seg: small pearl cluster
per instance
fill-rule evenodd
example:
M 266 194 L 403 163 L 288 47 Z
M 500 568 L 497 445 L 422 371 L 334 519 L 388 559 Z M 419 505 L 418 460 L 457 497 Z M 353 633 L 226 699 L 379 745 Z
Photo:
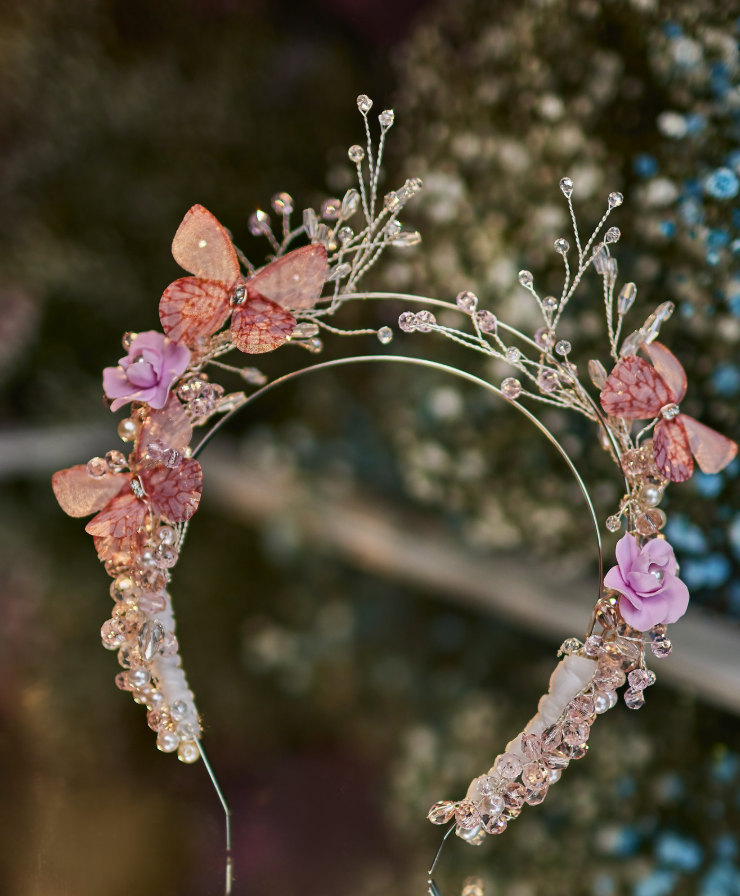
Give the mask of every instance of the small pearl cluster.
M 645 668 L 643 636 L 625 624 L 618 613 L 616 596 L 606 596 L 595 606 L 594 619 L 603 629 L 601 634 L 589 634 L 584 644 L 574 638 L 566 639 L 559 652 L 565 655 L 552 676 L 549 691 L 540 701 L 537 714 L 497 759 L 488 773 L 474 780 L 464 800 L 437 802 L 429 811 L 428 820 L 440 825 L 455 821 L 457 835 L 472 845 L 481 845 L 486 836 L 502 834 L 511 821 L 518 817 L 525 805 L 537 805 L 545 800 L 550 786 L 558 780 L 571 761 L 583 758 L 587 752 L 591 727 L 596 718 L 617 704 L 617 688 L 629 682 L 624 698 L 628 708 L 639 709 L 644 703 L 644 690 L 655 682 L 655 674 Z M 671 647 L 662 624 L 649 632 L 651 647 L 657 657 L 668 656 Z
M 618 513 L 607 518 L 606 526 L 609 531 L 616 532 L 621 528 L 623 516 L 627 518 L 635 534 L 646 537 L 655 536 L 665 526 L 667 519 L 665 512 L 657 506 L 661 502 L 668 481 L 658 469 L 655 462 L 652 439 L 648 439 L 638 447 L 627 450 L 621 455 L 621 466 L 629 486 L 629 492 L 622 499 Z

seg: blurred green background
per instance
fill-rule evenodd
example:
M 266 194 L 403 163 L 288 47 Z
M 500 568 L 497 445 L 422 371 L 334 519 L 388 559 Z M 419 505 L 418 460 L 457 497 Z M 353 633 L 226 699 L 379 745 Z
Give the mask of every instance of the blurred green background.
M 222 893 L 222 816 L 205 772 L 157 752 L 143 712 L 113 686 L 118 664 L 99 646 L 98 629 L 109 613 L 108 580 L 81 525 L 60 513 L 49 487 L 52 471 L 118 446 L 113 418 L 101 403 L 100 369 L 117 361 L 122 332 L 157 327 L 157 298 L 178 272 L 168 247 L 185 210 L 197 201 L 212 210 L 253 257 L 264 251 L 248 232 L 247 216 L 283 189 L 309 207 L 353 185 L 346 147 L 363 139 L 354 98 L 363 91 L 396 112 L 381 189 L 418 174 L 426 187 L 407 217 L 425 236 L 419 249 L 390 251 L 369 285 L 451 299 L 463 287 L 476 290 L 483 306 L 525 329 L 536 326 L 515 274 L 523 266 L 548 285 L 559 281 L 551 240 L 567 232 L 557 180 L 571 174 L 583 230 L 598 220 L 612 188 L 628 197 L 618 216 L 620 277 L 640 286 L 634 326 L 667 297 L 679 308 L 662 335 L 685 363 L 691 382 L 685 410 L 738 437 L 740 301 L 739 98 L 737 10 L 721 0 L 578 2 L 316 0 L 309 2 L 27 0 L 0 8 L 0 476 L 0 782 L 0 893 L 18 896 Z M 237 419 L 204 456 L 205 496 L 173 583 L 183 657 L 206 725 L 205 744 L 233 810 L 237 893 L 374 896 L 425 892 L 425 871 L 440 838 L 423 817 L 436 799 L 457 797 L 532 714 L 555 662 L 566 603 L 587 621 L 597 573 L 588 517 L 565 467 L 545 441 L 498 402 L 436 374 L 377 366 L 314 375 L 272 394 Z M 452 838 L 439 870 L 446 896 L 471 872 L 484 876 L 489 896 L 739 895 L 740 729 L 736 698 L 657 670 L 658 682 L 639 715 L 620 706 L 596 725 L 590 755 L 500 839 L 476 851 Z M 666 502 L 669 530 L 701 622 L 733 639 L 740 614 L 738 465 L 716 477 L 697 475 Z M 545 419 L 583 470 L 603 520 L 619 497 L 619 485 L 589 426 L 551 411 Z M 506 375 L 429 336 L 398 334 L 388 350 L 371 338 L 326 340 L 325 357 L 394 350 L 449 361 L 498 382 Z M 603 350 L 598 283 L 589 282 L 574 307 L 569 337 L 580 365 Z M 356 305 L 341 312 L 341 327 L 393 325 L 404 305 Z M 258 362 L 270 377 L 313 361 L 291 346 Z M 553 610 L 524 626 L 534 567 Z M 737 668 L 737 656 L 710 649 L 702 656 L 709 679 Z M 502 615 L 499 565 L 516 609 Z M 441 556 L 450 574 L 435 582 Z

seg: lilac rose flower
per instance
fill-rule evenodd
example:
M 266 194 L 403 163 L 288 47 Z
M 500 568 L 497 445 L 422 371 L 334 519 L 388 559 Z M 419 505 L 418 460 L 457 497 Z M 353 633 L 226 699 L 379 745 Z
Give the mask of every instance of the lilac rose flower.
M 126 356 L 120 359 L 118 367 L 106 367 L 103 372 L 103 383 L 106 396 L 112 400 L 111 410 L 115 411 L 127 403 L 133 401 L 144 402 L 156 410 L 164 407 L 168 399 L 169 392 L 174 382 L 187 369 L 190 359 L 189 349 L 172 341 L 163 334 L 156 331 L 148 331 L 136 335 L 132 340 Z
M 628 533 L 617 543 L 616 554 L 618 564 L 607 573 L 604 580 L 605 586 L 620 592 L 619 609 L 624 620 L 636 630 L 645 631 L 657 624 L 673 623 L 685 613 L 689 599 L 688 587 L 677 577 L 677 564 L 672 546 L 662 538 L 651 539 L 640 549 L 634 536 Z

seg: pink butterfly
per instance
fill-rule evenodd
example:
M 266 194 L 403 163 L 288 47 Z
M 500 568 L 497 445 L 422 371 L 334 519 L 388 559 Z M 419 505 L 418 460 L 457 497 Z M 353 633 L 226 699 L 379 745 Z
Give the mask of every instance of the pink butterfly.
M 130 554 L 147 539 L 143 527 L 149 512 L 172 523 L 189 520 L 197 509 L 202 491 L 202 472 L 200 464 L 192 458 L 183 457 L 182 453 L 192 438 L 192 427 L 179 400 L 172 394 L 165 407 L 151 412 L 143 424 L 130 460 L 132 469 L 126 472 L 109 473 L 98 479 L 89 476 L 86 465 L 77 465 L 53 474 L 52 486 L 59 504 L 68 515 L 78 517 L 98 513 L 86 526 L 86 531 L 95 537 L 96 548 L 101 559 L 108 559 L 117 554 Z M 153 460 L 147 453 L 149 445 L 175 450 L 168 458 L 177 465 L 168 467 L 162 460 Z
M 227 231 L 210 212 L 196 204 L 188 211 L 173 240 L 172 253 L 179 265 L 194 275 L 176 280 L 163 292 L 159 307 L 160 320 L 165 333 L 174 341 L 194 347 L 202 337 L 210 336 L 221 328 L 231 313 L 231 334 L 233 343 L 243 352 L 252 354 L 271 351 L 283 344 L 293 332 L 297 320 L 289 311 L 310 309 L 319 298 L 328 272 L 327 251 L 323 245 L 310 245 L 297 249 L 274 261 L 247 279 L 242 278 L 237 255 Z
M 670 481 L 679 482 L 687 480 L 693 473 L 693 455 L 704 473 L 716 473 L 725 468 L 737 454 L 738 447 L 736 443 L 680 411 L 678 405 L 685 395 L 687 387 L 686 373 L 678 360 L 662 343 L 655 342 L 643 346 L 653 365 L 636 356 L 629 356 L 619 361 L 608 378 L 601 392 L 601 404 L 607 415 L 629 419 L 647 419 L 661 417 L 654 430 L 653 448 L 656 466 Z

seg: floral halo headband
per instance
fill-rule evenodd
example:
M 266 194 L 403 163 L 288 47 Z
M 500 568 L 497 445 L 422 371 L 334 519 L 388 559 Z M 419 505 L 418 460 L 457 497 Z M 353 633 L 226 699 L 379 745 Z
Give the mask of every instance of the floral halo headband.
M 583 492 L 593 520 L 601 558 L 600 527 L 585 484 L 563 447 L 520 399 L 576 410 L 597 424 L 601 441 L 625 477 L 625 494 L 605 525 L 611 533 L 627 527 L 616 547 L 616 565 L 599 578 L 597 601 L 584 639 L 568 638 L 536 714 L 495 760 L 489 771 L 473 780 L 463 800 L 437 802 L 427 815 L 433 824 L 449 825 L 442 842 L 453 832 L 474 846 L 504 831 L 526 805 L 539 805 L 570 762 L 586 756 L 592 722 L 617 703 L 617 689 L 627 682 L 626 706 L 638 710 L 656 676 L 646 666 L 647 647 L 659 659 L 672 652 L 666 626 L 682 617 L 690 599 L 671 547 L 661 532 L 667 517 L 658 506 L 669 483 L 688 480 L 696 460 L 703 472 L 718 473 L 736 456 L 737 444 L 679 411 L 688 384 L 680 361 L 656 339 L 674 307 L 666 301 L 620 344 L 623 323 L 636 297 L 636 284 L 626 283 L 616 295 L 617 263 L 610 250 L 621 234 L 606 218 L 624 202 L 621 193 L 610 193 L 606 213 L 583 246 L 572 204 L 573 182 L 565 176 L 560 182 L 573 225 L 578 266 L 571 272 L 568 241 L 561 238 L 553 246 L 565 265 L 561 297 L 539 297 L 530 271 L 520 271 L 518 280 L 538 304 L 544 323 L 531 338 L 500 321 L 467 290 L 454 303 L 408 295 L 358 292 L 358 282 L 388 246 L 409 247 L 421 241 L 418 233 L 404 229 L 397 216 L 423 185 L 416 178 L 384 196 L 382 209 L 377 208 L 379 176 L 386 136 L 395 119 L 391 110 L 380 113 L 380 141 L 374 145 L 367 117 L 373 102 L 364 95 L 357 99 L 367 138 L 366 147 L 352 146 L 348 153 L 358 172 L 358 188 L 323 203 L 320 216 L 307 208 L 298 227 L 291 227 L 293 198 L 281 192 L 271 202 L 282 223 L 277 236 L 266 213 L 257 210 L 249 219 L 249 230 L 268 239 L 272 253 L 265 266 L 256 270 L 212 214 L 198 204 L 188 211 L 171 245 L 175 261 L 190 274 L 166 288 L 158 306 L 163 332 L 126 333 L 123 358 L 103 373 L 104 392 L 112 412 L 130 404 L 129 416 L 120 421 L 117 434 L 132 448 L 127 455 L 118 449 L 53 475 L 52 485 L 62 509 L 73 517 L 96 516 L 85 526 L 112 581 L 113 614 L 101 628 L 103 646 L 118 653 L 117 686 L 145 708 L 159 750 L 174 753 L 186 764 L 202 758 L 226 813 L 226 894 L 232 886 L 230 811 L 202 747 L 199 714 L 182 665 L 168 587 L 190 522 L 199 505 L 204 480 L 197 455 L 228 417 L 277 384 L 314 370 L 356 362 L 395 361 L 445 370 L 501 395 L 538 426 L 563 455 Z M 273 351 L 290 342 L 317 354 L 323 347 L 318 332 L 346 335 L 375 333 L 383 346 L 394 338 L 390 328 L 343 331 L 326 322 L 350 300 L 402 299 L 459 311 L 468 318 L 467 330 L 441 326 L 429 310 L 401 313 L 398 326 L 403 332 L 438 333 L 486 356 L 507 362 L 515 371 L 497 387 L 468 372 L 423 359 L 398 356 L 357 356 L 313 365 L 269 383 L 257 368 L 226 365 L 220 358 L 235 349 L 249 355 Z M 556 335 L 561 316 L 589 266 L 602 279 L 611 370 L 591 359 L 586 368 L 599 400 L 592 398 L 571 358 L 571 344 Z M 206 368 L 235 373 L 257 390 L 228 393 L 210 379 Z M 191 446 L 194 427 L 212 425 L 196 446 Z M 465 886 L 465 896 L 478 896 L 481 884 L 473 880 Z M 430 876 L 429 893 L 439 896 L 438 886 Z M 633 435 L 635 420 L 648 423 Z M 357 233 L 348 222 L 362 219 Z

